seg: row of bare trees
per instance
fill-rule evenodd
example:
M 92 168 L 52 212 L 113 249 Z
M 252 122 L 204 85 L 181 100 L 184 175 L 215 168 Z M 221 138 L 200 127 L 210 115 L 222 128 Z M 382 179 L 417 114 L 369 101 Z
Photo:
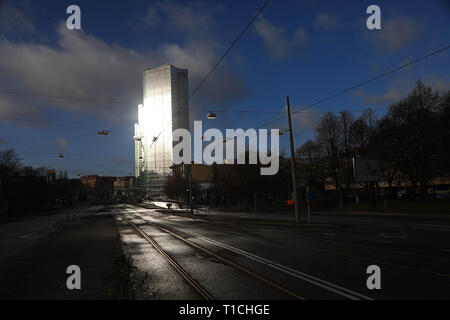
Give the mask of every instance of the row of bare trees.
M 296 152 L 296 156 L 305 178 L 311 185 L 322 184 L 328 179 L 337 189 L 345 194 L 349 192 L 350 184 L 354 181 L 352 163 L 352 158 L 369 157 L 380 161 L 383 177 L 389 187 L 390 194 L 395 194 L 396 187 L 401 180 L 409 180 L 411 186 L 410 191 L 414 194 L 419 188 L 423 196 L 426 196 L 427 188 L 434 177 L 450 177 L 450 91 L 444 94 L 440 94 L 419 80 L 415 87 L 407 97 L 390 105 L 386 114 L 378 118 L 373 110 L 369 109 L 356 118 L 349 112 L 344 110 L 337 115 L 329 112 L 323 116 L 316 130 L 315 140 L 306 141 Z
M 424 197 L 433 178 L 450 178 L 450 91 L 444 94 L 439 94 L 430 87 L 419 81 L 410 94 L 403 99 L 388 106 L 387 112 L 381 117 L 369 108 L 357 117 L 349 111 L 343 110 L 339 114 L 327 113 L 323 115 L 317 128 L 315 138 L 304 143 L 296 152 L 298 188 L 301 205 L 305 204 L 305 197 L 307 186 L 314 194 L 316 206 L 335 206 L 337 198 L 344 199 L 354 191 L 355 181 L 353 170 L 353 158 L 366 158 L 377 159 L 381 166 L 382 180 L 387 184 L 385 195 L 397 196 L 398 187 L 407 185 L 413 197 L 419 189 Z M 277 174 L 272 176 L 260 176 L 259 171 L 260 165 L 215 165 L 213 187 L 208 190 L 208 203 L 249 207 L 258 206 L 281 208 L 285 206 L 287 200 L 292 198 L 291 170 L 289 158 L 283 153 L 280 157 L 280 168 Z M 186 179 L 171 180 L 167 188 L 168 193 L 185 199 L 188 186 Z M 193 183 L 193 196 L 200 199 L 202 192 Z M 368 184 L 357 185 L 366 189 L 365 194 L 373 198 L 374 189 L 370 193 Z M 325 186 L 329 184 L 334 185 L 334 191 L 327 191 Z
M 66 172 L 59 172 L 57 175 L 54 170 L 50 170 L 47 168 L 34 168 L 22 165 L 21 160 L 16 152 L 12 149 L 0 150 L 0 208 L 2 216 L 17 213 L 34 213 L 62 207 L 69 204 L 74 200 L 76 196 L 83 194 L 83 186 L 81 186 L 78 179 L 68 179 Z

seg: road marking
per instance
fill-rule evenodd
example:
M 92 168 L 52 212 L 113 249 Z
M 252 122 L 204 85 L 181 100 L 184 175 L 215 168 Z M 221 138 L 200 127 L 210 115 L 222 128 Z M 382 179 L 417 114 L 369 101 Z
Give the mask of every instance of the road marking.
M 177 264 L 165 251 L 161 249 L 161 247 L 143 231 L 132 222 L 126 218 L 125 221 L 129 223 L 135 230 L 139 234 L 147 240 L 175 269 L 205 300 L 213 300 L 214 298 L 204 289 L 197 283 Z
M 318 278 L 287 267 L 261 257 L 257 256 L 245 251 L 227 245 L 206 237 L 194 233 L 190 233 L 183 230 L 183 232 L 202 239 L 207 242 L 230 250 L 239 254 L 243 255 L 252 260 L 254 260 L 267 265 L 278 270 L 304 280 L 341 295 L 348 298 L 352 295 L 344 293 L 349 292 L 357 297 L 353 297 L 349 299 L 358 299 L 358 296 L 363 299 L 372 299 L 360 294 Z M 419 268 L 412 267 L 375 259 L 362 257 L 335 251 L 302 245 L 299 246 L 313 250 L 335 255 L 339 255 L 362 261 L 376 262 L 380 264 L 384 264 L 403 269 L 412 270 L 418 272 L 430 273 L 441 277 L 450 278 L 450 275 Z M 144 220 L 149 221 L 145 217 Z M 338 290 L 344 291 L 342 293 Z
M 300 300 L 306 300 L 303 297 L 283 287 L 282 287 L 275 283 L 247 269 L 242 266 L 227 259 L 213 252 L 178 235 L 158 225 L 153 223 L 148 224 L 172 235 L 177 238 L 202 251 L 218 259 L 256 278 L 263 281 L 272 286 Z M 138 217 L 142 220 L 148 222 L 148 220 L 141 217 Z
M 393 242 L 388 240 L 374 239 L 370 239 L 370 241 L 378 242 L 388 244 L 392 243 Z
M 406 234 L 402 233 L 381 233 L 375 236 L 378 237 L 378 236 L 387 239 L 404 239 L 408 236 Z
M 330 233 L 324 232 L 326 233 L 322 233 L 322 235 L 335 237 L 338 235 L 335 233 Z
M 448 258 L 446 258 L 431 256 L 410 252 L 401 251 L 395 250 L 390 250 L 385 248 L 379 247 L 370 246 L 370 245 L 357 244 L 350 242 L 345 242 L 345 241 L 328 238 L 324 238 L 316 237 L 301 235 L 301 238 L 305 238 L 310 239 L 335 243 L 343 245 L 349 245 L 363 248 L 367 248 L 397 254 L 409 255 L 419 257 L 438 260 L 443 261 L 450 261 Z M 375 239 L 368 238 L 369 241 L 377 242 L 386 244 L 390 244 L 393 242 L 389 240 Z M 214 221 L 208 220 L 209 223 L 218 224 L 232 225 L 236 223 L 225 222 L 221 221 Z M 282 241 L 286 244 L 286 239 Z M 296 245 L 296 243 L 290 242 L 292 244 Z M 368 228 L 367 226 L 362 228 Z M 238 231 L 234 233 L 239 233 Z
M 419 224 L 413 223 L 410 225 L 415 226 L 423 227 L 434 228 L 432 227 L 437 228 L 435 227 L 439 228 L 450 229 L 450 225 L 444 225 L 428 224 Z
M 356 260 L 374 262 L 392 266 L 394 267 L 425 273 L 430 273 L 442 277 L 449 279 L 450 275 L 425 269 L 402 265 L 382 260 L 375 259 L 362 257 L 358 256 L 330 250 L 319 248 L 302 245 L 299 246 L 312 250 L 325 252 L 329 254 L 339 255 L 351 258 Z M 428 258 L 443 260 L 447 261 L 447 259 L 443 259 L 435 257 L 431 257 L 425 256 Z M 414 253 L 407 253 L 409 254 L 419 256 L 423 255 L 412 254 Z M 325 239 L 319 239 L 321 240 L 332 241 Z M 313 237 L 309 237 L 312 239 L 317 239 Z M 337 243 L 339 241 L 333 240 Z M 402 251 L 397 253 L 403 253 Z M 375 239 L 370 239 L 373 240 Z M 384 241 L 380 239 L 382 241 Z
M 352 300 L 358 300 L 362 299 L 369 300 L 373 300 L 372 298 L 342 287 L 340 286 L 321 279 L 299 271 L 253 254 L 237 248 L 233 247 L 212 239 L 199 235 L 195 233 L 188 232 L 183 230 L 183 232 L 187 234 L 198 238 L 215 245 L 226 249 L 244 256 L 251 260 L 253 260 L 263 264 L 287 274 L 313 284 L 320 287 Z M 149 220 L 144 218 L 143 220 Z
M 278 270 L 295 277 L 318 286 L 333 292 L 344 297 L 354 300 L 364 299 L 368 300 L 372 300 L 372 298 L 366 296 L 340 286 L 321 279 L 288 267 L 267 259 L 261 257 L 240 249 L 233 247 L 212 239 L 193 233 L 190 235 L 192 235 L 212 244 L 229 250 L 244 256 L 250 259 L 261 263 Z M 185 233 L 189 234 L 188 232 Z

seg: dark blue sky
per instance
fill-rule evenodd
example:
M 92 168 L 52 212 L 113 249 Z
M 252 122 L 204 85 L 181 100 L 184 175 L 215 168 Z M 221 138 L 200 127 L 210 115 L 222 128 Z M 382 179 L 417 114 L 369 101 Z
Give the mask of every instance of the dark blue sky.
M 117 1 L 59 0 L 21 1 L 3 0 L 0 21 L 0 90 L 120 102 L 110 103 L 5 94 L 0 93 L 0 149 L 15 147 L 26 165 L 50 166 L 69 171 L 71 175 L 93 173 L 108 175 L 127 175 L 133 171 L 134 148 L 132 133 L 137 114 L 137 105 L 142 100 L 142 70 L 168 63 L 189 70 L 192 91 L 264 1 L 206 1 L 149 1 L 137 0 Z M 281 115 L 273 113 L 219 113 L 216 122 L 207 121 L 205 115 L 208 110 L 259 110 L 265 112 L 280 112 L 284 106 L 285 96 L 290 95 L 292 106 L 306 105 L 447 45 L 450 41 L 450 6 L 448 1 L 317 1 L 273 0 L 191 102 L 191 120 L 204 120 L 204 127 L 233 128 L 257 127 Z M 448 90 L 450 86 L 450 52 L 446 51 L 408 68 L 310 109 L 311 113 L 298 113 L 294 118 L 296 146 L 311 138 L 322 111 L 362 110 L 372 106 L 381 117 L 384 107 L 405 96 L 419 79 L 439 90 Z M 66 7 L 71 4 L 80 5 L 82 30 L 69 30 L 65 27 Z M 381 8 L 382 30 L 366 29 L 366 7 L 375 3 Z M 113 130 L 109 136 L 98 136 L 95 132 L 104 129 Z M 52 125 L 12 120 L 13 118 L 47 122 Z M 271 126 L 285 128 L 285 120 Z M 64 153 L 64 160 L 56 159 L 59 152 Z M 283 146 L 287 146 L 286 135 L 281 137 Z

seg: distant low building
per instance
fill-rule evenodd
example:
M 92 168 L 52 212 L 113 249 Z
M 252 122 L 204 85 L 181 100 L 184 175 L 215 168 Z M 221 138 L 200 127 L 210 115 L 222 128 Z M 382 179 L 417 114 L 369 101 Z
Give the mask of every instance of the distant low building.
M 94 189 L 101 194 L 112 194 L 114 191 L 114 183 L 115 177 L 111 177 L 94 175 L 89 175 L 85 176 L 81 176 L 80 178 L 80 182 L 84 185 L 91 189 Z
M 56 170 L 54 169 L 48 169 L 46 175 L 46 180 L 48 184 L 54 184 L 56 180 Z
M 171 166 L 172 172 L 172 176 L 176 179 L 184 178 L 188 179 L 189 170 L 192 169 L 192 177 L 191 175 L 192 182 L 199 183 L 211 183 L 215 181 L 215 165 L 193 164 L 192 165 L 186 164 L 182 164 L 176 165 Z
M 114 181 L 114 194 L 117 195 L 123 195 L 124 193 L 128 193 L 135 188 L 135 177 L 131 176 L 125 176 L 123 177 L 116 177 Z
M 248 192 L 253 194 L 256 184 L 253 177 L 260 177 L 259 173 L 260 165 L 252 164 L 214 164 L 210 165 L 198 164 L 183 164 L 171 166 L 172 174 L 169 179 L 166 190 L 169 195 L 179 200 L 188 198 L 189 184 L 192 184 L 192 192 L 196 202 L 201 201 L 210 203 L 215 201 L 219 198 L 235 198 L 244 197 Z M 193 170 L 190 177 L 190 170 Z
M 86 186 L 92 188 L 94 188 L 97 184 L 99 180 L 99 176 L 95 175 L 89 175 L 87 176 L 81 176 L 80 179 L 81 183 Z

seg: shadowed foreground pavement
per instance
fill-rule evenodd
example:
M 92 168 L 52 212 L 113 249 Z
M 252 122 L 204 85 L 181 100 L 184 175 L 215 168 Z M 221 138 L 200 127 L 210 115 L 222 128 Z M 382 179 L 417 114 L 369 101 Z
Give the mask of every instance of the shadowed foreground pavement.
M 111 216 L 103 214 L 82 218 L 74 221 L 58 223 L 55 226 L 56 231 L 37 241 L 33 246 L 29 247 L 2 261 L 0 265 L 0 299 L 123 299 L 130 298 L 128 287 L 128 270 L 126 260 L 122 253 L 117 230 Z M 68 265 L 78 265 L 81 269 L 81 290 L 67 290 L 66 281 L 70 275 L 65 273 Z

